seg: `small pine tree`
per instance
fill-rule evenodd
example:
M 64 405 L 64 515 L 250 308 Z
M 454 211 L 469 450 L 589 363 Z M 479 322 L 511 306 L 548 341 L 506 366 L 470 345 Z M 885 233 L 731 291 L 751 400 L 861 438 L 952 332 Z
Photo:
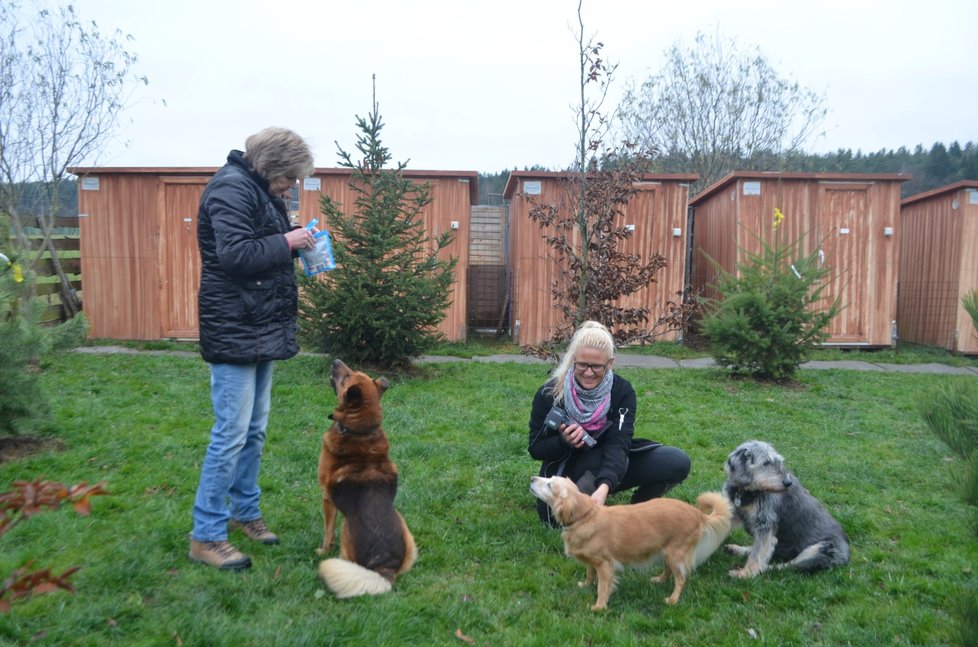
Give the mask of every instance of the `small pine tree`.
M 44 421 L 49 410 L 48 398 L 38 383 L 37 366 L 43 353 L 73 345 L 84 337 L 86 324 L 83 315 L 56 326 L 44 326 L 40 322 L 45 305 L 33 297 L 33 277 L 29 270 L 24 270 L 17 253 L 0 247 L 0 368 L 0 435 L 17 435 L 32 430 Z M 0 241 L 9 240 L 6 215 L 0 214 Z
M 413 182 L 402 174 L 406 164 L 398 163 L 395 169 L 384 169 L 392 157 L 379 138 L 383 125 L 375 100 L 368 119 L 357 116 L 359 162 L 354 162 L 350 154 L 339 148 L 341 165 L 353 171 L 349 186 L 355 198 L 352 212 L 344 212 L 342 205 L 327 195 L 322 198 L 321 209 L 333 237 L 336 269 L 312 278 L 300 277 L 303 298 L 300 304 L 300 327 L 304 340 L 331 356 L 342 356 L 346 361 L 384 368 L 403 368 L 441 339 L 435 328 L 446 315 L 457 258 L 441 259 L 438 253 L 454 240 L 451 230 L 433 239 L 426 233 L 421 213 L 431 201 L 430 185 Z
M 777 228 L 784 216 L 776 209 L 774 243 L 770 243 L 756 235 L 762 251 L 758 254 L 745 252 L 746 262 L 738 264 L 736 274 L 728 272 L 710 259 L 719 274 L 715 287 L 721 298 L 706 300 L 707 314 L 703 321 L 703 334 L 710 340 L 712 356 L 718 364 L 759 379 L 781 380 L 790 378 L 816 345 L 827 338 L 827 327 L 840 308 L 838 298 L 825 309 L 818 308 L 831 269 L 819 265 L 817 249 L 806 255 L 801 253 L 804 236 L 785 244 Z

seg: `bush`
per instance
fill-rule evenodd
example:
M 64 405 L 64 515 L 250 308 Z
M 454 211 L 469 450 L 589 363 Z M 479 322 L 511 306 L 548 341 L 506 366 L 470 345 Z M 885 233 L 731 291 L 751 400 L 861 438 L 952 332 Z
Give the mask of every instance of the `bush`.
M 747 261 L 737 265 L 737 273 L 729 273 L 710 258 L 719 275 L 715 287 L 721 298 L 706 301 L 707 314 L 703 322 L 703 333 L 711 342 L 711 354 L 719 365 L 762 379 L 779 380 L 790 378 L 818 343 L 827 339 L 827 326 L 839 310 L 838 298 L 825 309 L 818 308 L 830 269 L 819 265 L 817 249 L 805 256 L 801 252 L 804 236 L 785 244 L 776 228 L 783 216 L 776 210 L 774 245 L 756 236 L 762 250 L 760 254 L 744 252 Z
M 357 118 L 362 134 L 357 137 L 361 163 L 354 164 L 349 154 L 340 150 L 341 165 L 354 171 L 349 185 L 355 200 L 351 213 L 345 213 L 341 205 L 327 195 L 322 198 L 322 211 L 333 236 L 336 268 L 321 275 L 300 278 L 302 296 L 299 323 L 303 341 L 328 354 L 341 357 L 349 362 L 384 368 L 403 368 L 442 339 L 435 328 L 446 315 L 457 259 L 439 259 L 439 252 L 454 239 L 451 230 L 434 239 L 427 237 L 421 212 L 430 202 L 430 185 L 413 182 L 402 175 L 403 163 L 395 169 L 383 168 L 392 159 L 378 137 L 383 126 L 375 104 L 369 119 Z
M 966 463 L 962 475 L 962 499 L 973 508 L 971 521 L 972 532 L 978 537 L 978 516 L 973 509 L 978 507 L 978 432 L 978 385 L 972 380 L 949 383 L 933 392 L 922 395 L 918 401 L 918 408 L 925 423 L 937 437 Z M 978 584 L 972 582 L 962 593 L 958 607 L 960 639 L 963 645 L 978 646 Z M 963 297 L 962 302 L 974 325 L 978 330 L 978 291 L 973 290 Z
M 9 256 L 0 249 L 0 435 L 18 435 L 34 429 L 45 420 L 49 409 L 48 401 L 37 382 L 37 373 L 41 356 L 45 353 L 76 343 L 84 336 L 86 324 L 83 317 L 77 317 L 57 326 L 44 326 L 39 322 L 45 306 L 32 296 L 33 284 L 31 273 L 23 269 L 16 254 L 11 252 Z M 0 227 L 0 235 L 6 230 Z

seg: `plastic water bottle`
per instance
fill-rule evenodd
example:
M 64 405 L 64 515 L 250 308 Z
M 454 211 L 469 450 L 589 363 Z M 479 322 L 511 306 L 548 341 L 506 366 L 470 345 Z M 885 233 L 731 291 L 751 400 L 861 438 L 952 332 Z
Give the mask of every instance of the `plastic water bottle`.
M 311 249 L 300 249 L 299 254 L 306 277 L 336 268 L 330 238 L 328 230 L 317 230 L 318 219 L 313 219 L 305 228 L 314 234 L 315 246 Z

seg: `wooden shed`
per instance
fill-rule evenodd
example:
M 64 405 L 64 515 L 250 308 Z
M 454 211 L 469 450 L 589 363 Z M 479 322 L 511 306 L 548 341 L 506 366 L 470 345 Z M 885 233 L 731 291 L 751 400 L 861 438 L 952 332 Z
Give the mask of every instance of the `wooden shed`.
M 466 338 L 467 272 L 469 257 L 470 215 L 472 206 L 478 202 L 478 173 L 474 171 L 430 171 L 405 169 L 402 173 L 405 177 L 418 183 L 429 183 L 431 187 L 431 202 L 421 213 L 429 236 L 436 237 L 449 230 L 455 230 L 454 241 L 440 253 L 443 258 L 456 257 L 455 280 L 451 296 L 452 303 L 438 329 L 449 341 L 458 341 Z M 312 176 L 301 181 L 299 197 L 299 219 L 303 225 L 314 218 L 322 219 L 320 208 L 322 195 L 328 195 L 346 209 L 353 209 L 356 195 L 350 188 L 351 169 L 317 168 Z
M 164 338 L 198 339 L 197 296 L 200 268 L 196 237 L 197 213 L 200 195 L 217 167 L 177 168 L 94 167 L 68 169 L 78 177 L 81 264 L 85 290 L 84 310 L 89 324 L 88 337 L 93 338 L 152 340 Z
M 978 355 L 978 338 L 970 316 L 962 305 L 961 299 L 969 292 L 978 289 L 978 180 L 967 180 L 905 198 L 901 203 L 898 317 L 898 332 L 901 340 L 942 347 L 953 352 Z
M 775 233 L 773 226 L 775 208 L 779 208 L 785 217 L 777 231 L 792 241 L 803 235 L 806 254 L 818 246 L 821 262 L 833 270 L 826 292 L 826 301 L 841 297 L 842 310 L 830 325 L 828 345 L 879 347 L 891 345 L 895 342 L 899 229 L 900 184 L 911 177 L 907 174 L 800 173 L 775 172 L 732 172 L 690 200 L 692 239 L 690 282 L 692 294 L 716 296 L 711 288 L 717 277 L 708 256 L 730 273 L 745 259 L 745 252 L 759 252 L 761 247 L 755 236 L 771 242 Z
M 529 195 L 538 204 L 559 204 L 572 211 L 575 197 L 569 194 L 572 172 L 513 171 L 504 190 L 504 199 L 509 201 L 509 255 L 512 274 L 512 324 L 514 341 L 522 345 L 539 343 L 550 339 L 562 322 L 560 312 L 554 307 L 552 293 L 556 263 L 539 225 L 528 217 L 532 204 L 523 194 Z M 623 307 L 649 307 L 651 322 L 668 312 L 667 302 L 678 300 L 685 286 L 685 258 L 687 249 L 686 210 L 689 184 L 698 179 L 696 174 L 647 174 L 637 186 L 639 190 L 624 210 L 626 225 L 634 225 L 634 231 L 624 250 L 638 253 L 645 260 L 656 252 L 666 258 L 668 265 L 657 273 L 655 282 L 621 301 Z M 662 340 L 675 340 L 679 333 L 672 331 L 661 336 Z
M 81 266 L 85 289 L 84 310 L 89 323 L 89 338 L 146 340 L 198 338 L 197 300 L 200 266 L 196 235 L 199 200 L 205 186 L 219 167 L 88 167 L 68 169 L 78 177 Z M 465 264 L 467 260 L 467 224 L 469 205 L 477 199 L 477 174 L 410 171 L 405 174 L 433 184 L 433 202 L 426 211 L 425 222 L 435 234 L 458 223 L 460 236 L 446 252 L 459 257 L 455 301 L 440 330 L 450 339 L 457 340 L 465 331 Z M 317 169 L 314 177 L 305 179 L 300 191 L 299 212 L 292 215 L 300 225 L 319 215 L 320 190 L 301 190 L 315 185 L 315 179 L 337 200 L 349 204 L 347 169 Z

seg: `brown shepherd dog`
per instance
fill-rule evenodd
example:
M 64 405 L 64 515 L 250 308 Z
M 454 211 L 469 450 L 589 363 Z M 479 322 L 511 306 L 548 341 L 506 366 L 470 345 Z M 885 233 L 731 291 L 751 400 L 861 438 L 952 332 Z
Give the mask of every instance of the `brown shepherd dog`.
M 397 468 L 388 456 L 389 442 L 382 428 L 381 396 L 388 386 L 386 378 L 373 379 L 361 372 L 354 372 L 337 358 L 332 364 L 331 382 L 339 402 L 330 417 L 334 421 L 324 435 L 318 468 L 318 478 L 323 495 L 324 540 L 318 554 L 325 554 L 332 546 L 337 523 L 337 511 L 342 512 L 344 519 L 341 531 L 339 558 L 326 559 L 319 565 L 319 574 L 338 599 L 367 594 L 374 595 L 389 592 L 397 576 L 409 570 L 418 556 L 415 542 L 402 516 L 394 507 L 398 479 Z

